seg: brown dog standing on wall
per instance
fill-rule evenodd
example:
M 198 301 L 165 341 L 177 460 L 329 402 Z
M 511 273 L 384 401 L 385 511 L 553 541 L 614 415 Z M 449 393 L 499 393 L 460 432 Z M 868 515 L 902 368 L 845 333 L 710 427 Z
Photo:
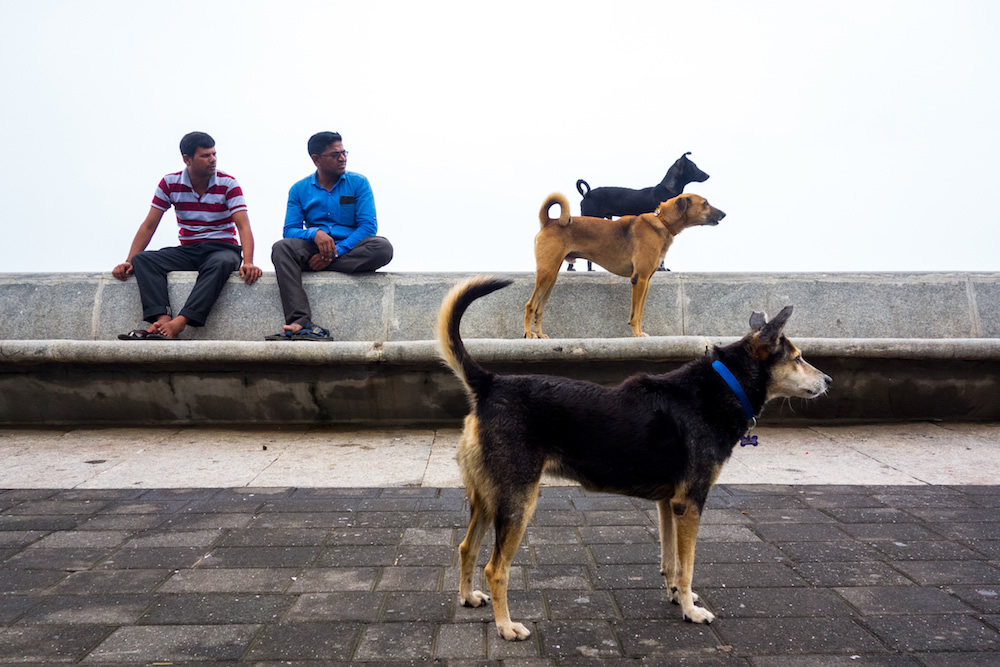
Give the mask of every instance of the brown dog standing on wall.
M 475 608 L 492 600 L 497 631 L 505 640 L 526 639 L 531 630 L 510 617 L 507 595 L 510 568 L 536 504 L 540 482 L 544 472 L 575 481 L 588 490 L 610 492 L 657 502 L 661 548 L 660 565 L 671 600 L 679 604 L 685 621 L 710 624 L 715 618 L 691 590 L 697 535 L 707 496 L 740 438 L 747 435 L 767 400 L 785 397 L 815 398 L 826 392 L 832 379 L 805 361 L 796 346 L 782 334 L 793 308 L 787 305 L 771 322 L 762 312 L 752 313 L 749 333 L 731 345 L 712 347 L 706 354 L 665 375 L 637 374 L 612 388 L 585 381 L 546 375 L 501 375 L 486 370 L 470 356 L 460 336 L 461 317 L 474 300 L 509 285 L 512 281 L 478 276 L 454 287 L 443 301 L 436 329 L 443 359 L 463 383 L 470 405 L 457 451 L 470 509 L 469 527 L 460 547 L 460 603 Z M 490 594 L 474 589 L 474 573 L 482 542 L 491 525 L 495 533 L 495 548 L 483 572 Z
M 541 231 L 535 236 L 536 284 L 525 310 L 524 332 L 525 338 L 547 338 L 542 329 L 543 312 L 564 260 L 579 258 L 591 260 L 612 273 L 630 278 L 633 285 L 629 323 L 635 336 L 646 336 L 642 329 L 642 316 L 651 278 L 678 233 L 689 227 L 704 225 L 717 225 L 725 216 L 724 212 L 710 205 L 705 198 L 695 194 L 683 194 L 663 202 L 653 213 L 621 217 L 614 220 L 591 217 L 570 217 L 568 200 L 562 195 L 555 192 L 545 200 L 539 212 Z M 556 204 L 560 206 L 559 218 L 549 218 L 549 208 Z

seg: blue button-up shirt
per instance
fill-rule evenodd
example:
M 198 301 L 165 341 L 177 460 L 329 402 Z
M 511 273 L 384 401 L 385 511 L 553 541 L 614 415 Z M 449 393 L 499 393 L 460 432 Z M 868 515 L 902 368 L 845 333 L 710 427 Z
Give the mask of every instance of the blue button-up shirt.
M 344 173 L 329 192 L 319 184 L 315 173 L 294 184 L 289 191 L 283 234 L 284 238 L 297 238 L 313 240 L 317 231 L 322 229 L 335 240 L 338 255 L 348 253 L 360 240 L 377 234 L 377 220 L 373 194 L 367 178 L 360 174 L 348 171 Z

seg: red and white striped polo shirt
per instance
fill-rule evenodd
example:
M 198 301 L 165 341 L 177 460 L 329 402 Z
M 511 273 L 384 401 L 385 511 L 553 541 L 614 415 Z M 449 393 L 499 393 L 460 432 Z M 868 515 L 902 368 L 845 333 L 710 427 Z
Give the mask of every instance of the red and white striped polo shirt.
M 228 242 L 237 244 L 236 229 L 232 216 L 236 212 L 247 208 L 239 183 L 230 175 L 217 171 L 210 179 L 205 194 L 199 197 L 193 189 L 186 169 L 163 176 L 155 192 L 151 206 L 165 211 L 174 205 L 179 230 L 179 239 L 182 246 L 204 241 Z

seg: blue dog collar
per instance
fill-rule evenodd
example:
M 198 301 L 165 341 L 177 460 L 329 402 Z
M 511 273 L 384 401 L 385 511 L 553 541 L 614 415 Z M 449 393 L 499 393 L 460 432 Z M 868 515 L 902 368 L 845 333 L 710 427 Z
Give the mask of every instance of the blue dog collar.
M 720 360 L 715 360 L 712 364 L 713 369 L 719 374 L 736 395 L 743 408 L 745 415 L 748 420 L 754 420 L 755 416 L 750 402 L 739 382 L 727 367 Z

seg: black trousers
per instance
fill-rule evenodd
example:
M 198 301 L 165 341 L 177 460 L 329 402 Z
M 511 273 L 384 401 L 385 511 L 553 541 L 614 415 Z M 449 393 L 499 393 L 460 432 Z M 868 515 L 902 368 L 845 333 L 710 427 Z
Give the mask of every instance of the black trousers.
M 317 245 L 313 241 L 294 238 L 284 238 L 275 243 L 272 248 L 272 261 L 275 268 L 286 324 L 298 323 L 303 326 L 312 322 L 311 306 L 302 284 L 302 271 L 311 271 L 308 266 L 308 259 L 319 252 Z M 362 240 L 348 252 L 333 259 L 332 263 L 323 270 L 348 273 L 373 272 L 389 263 L 394 255 L 391 243 L 383 237 L 373 236 Z
M 144 320 L 153 322 L 164 313 L 173 316 L 169 301 L 167 275 L 170 271 L 198 271 L 196 282 L 184 305 L 178 314 L 187 317 L 193 326 L 203 326 L 224 285 L 233 272 L 239 269 L 242 258 L 241 247 L 231 243 L 206 241 L 194 244 L 137 253 L 131 262 L 140 292 Z

